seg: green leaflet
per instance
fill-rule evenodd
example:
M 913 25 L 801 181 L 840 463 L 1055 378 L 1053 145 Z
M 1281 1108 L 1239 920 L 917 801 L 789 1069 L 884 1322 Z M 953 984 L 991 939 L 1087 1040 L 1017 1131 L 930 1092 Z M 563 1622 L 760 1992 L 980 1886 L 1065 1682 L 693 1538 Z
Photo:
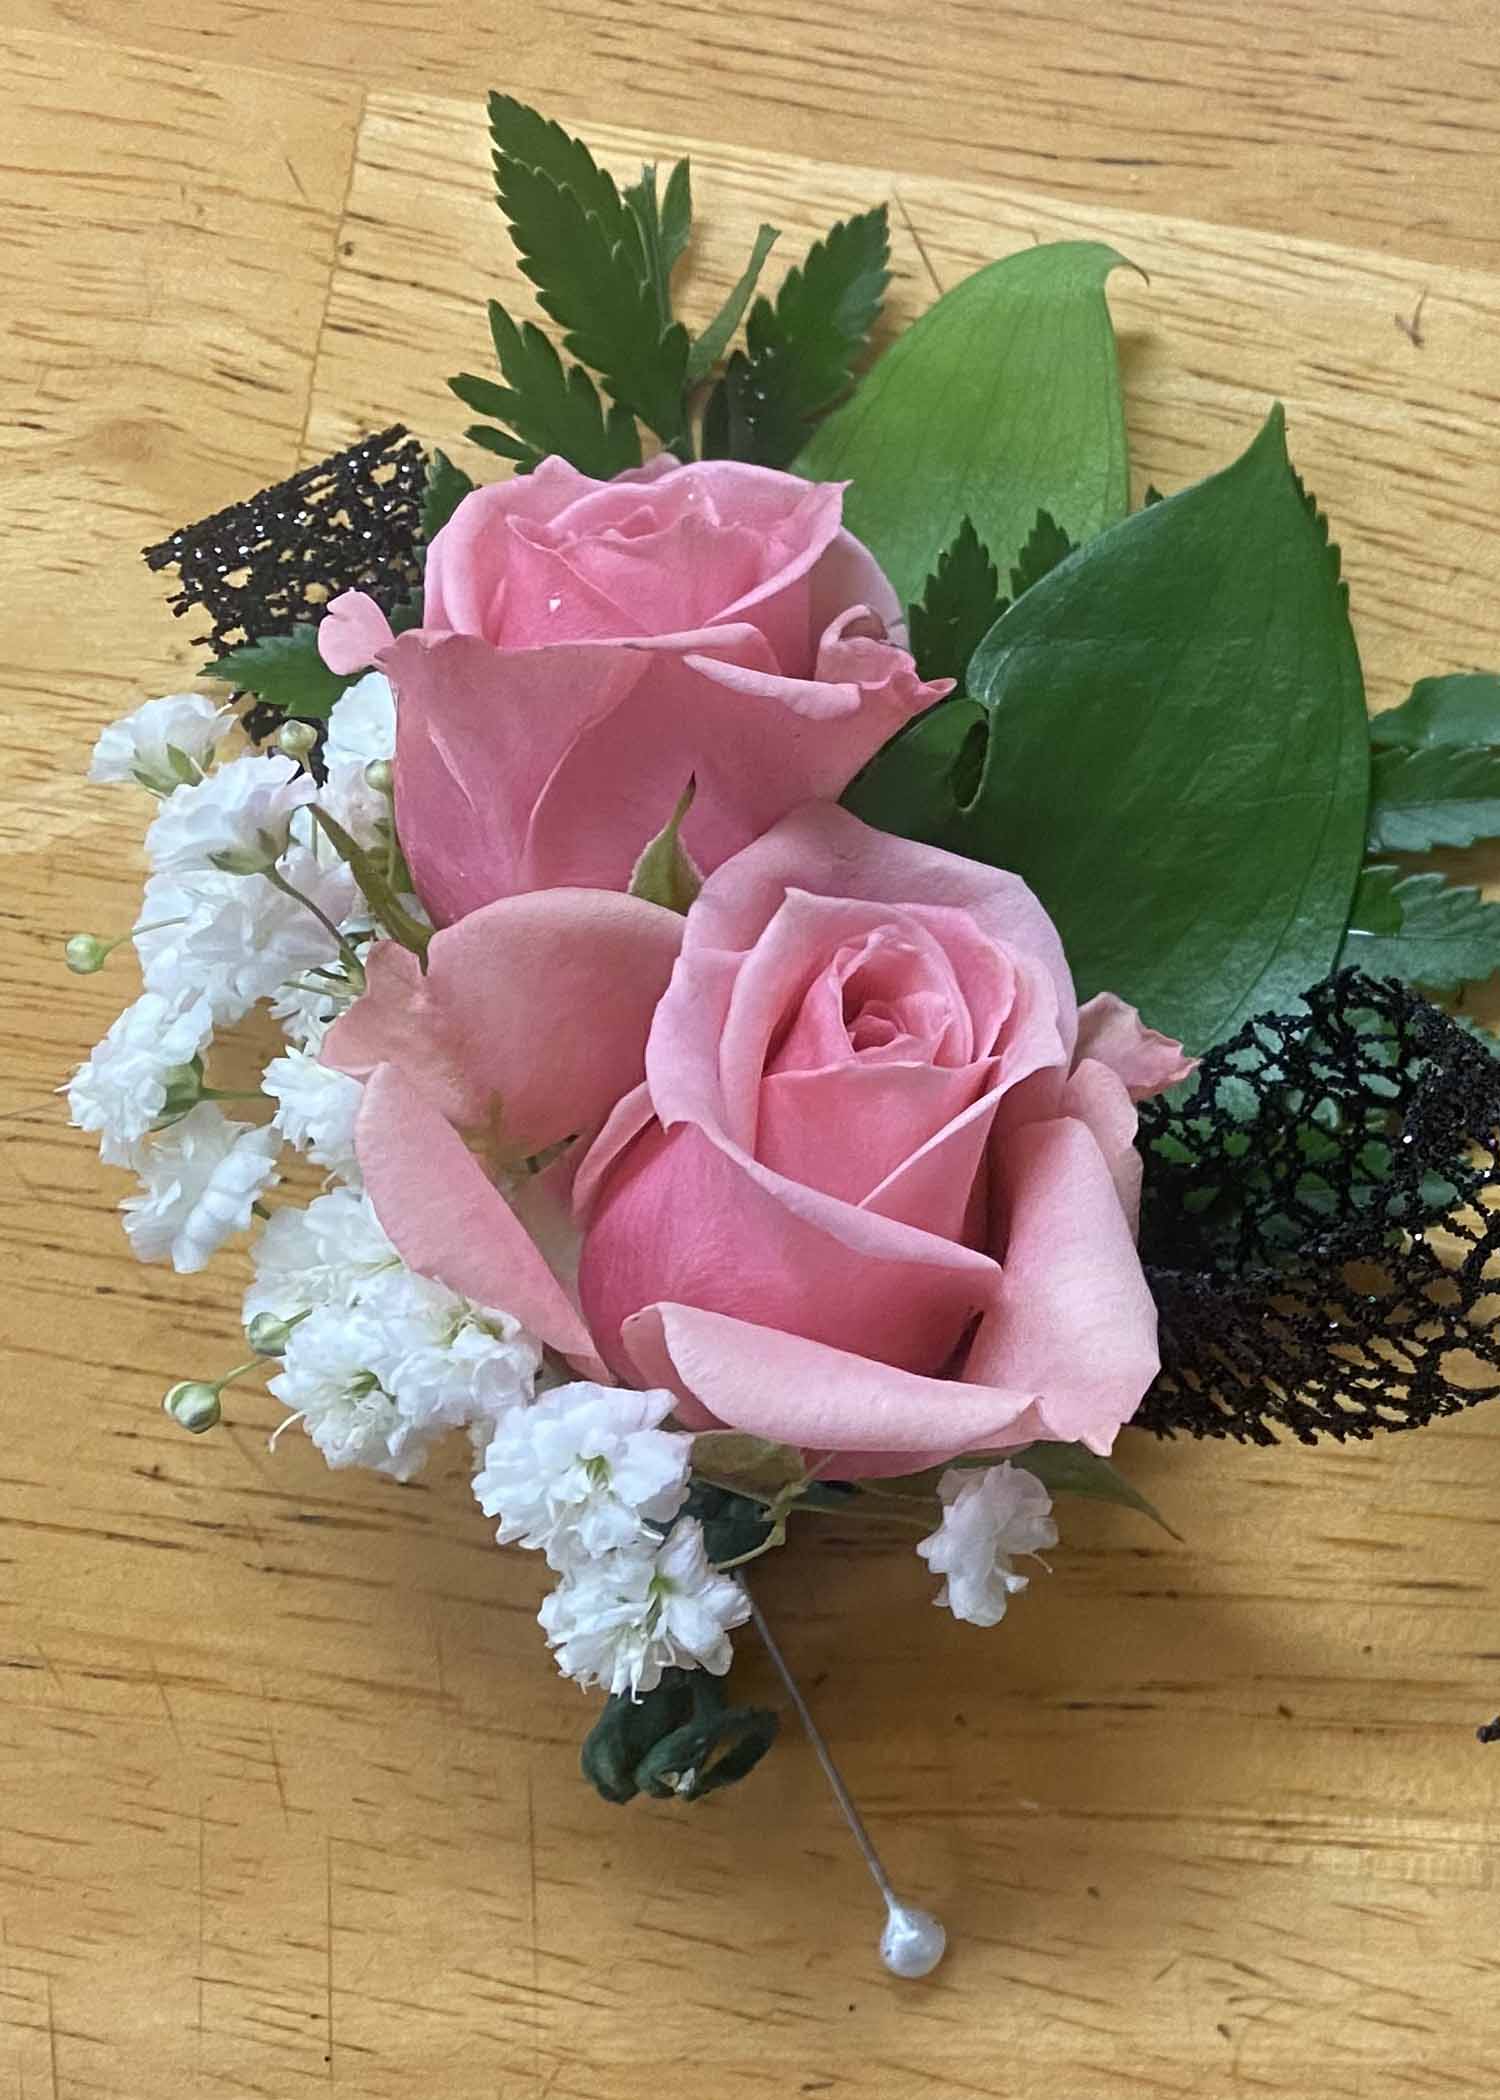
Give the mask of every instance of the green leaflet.
M 879 559 L 904 602 L 913 599 L 967 516 L 986 547 L 997 550 L 1019 549 L 1043 508 L 1077 542 L 1124 518 L 1128 500 L 1128 460 L 1116 348 L 1103 287 L 1125 258 L 1101 243 L 1068 242 L 1033 247 L 990 265 L 959 283 L 898 338 L 846 404 L 821 425 L 795 463 L 799 471 L 817 480 L 851 480 L 844 521 Z
M 421 531 L 423 543 L 429 543 L 447 522 L 465 496 L 473 491 L 475 484 L 470 476 L 451 461 L 443 451 L 435 448 L 428 461 L 428 476 L 422 508 Z
M 835 225 L 788 274 L 773 301 L 761 296 L 749 309 L 745 350 L 736 353 L 710 396 L 704 413 L 703 456 L 734 458 L 776 467 L 788 467 L 806 441 L 811 422 L 844 392 L 881 307 L 889 275 L 888 213 L 883 206 Z
M 325 720 L 342 693 L 354 680 L 329 671 L 318 653 L 315 625 L 298 625 L 287 634 L 245 644 L 204 667 L 202 676 L 252 694 L 288 715 L 307 720 Z
M 1082 999 L 1109 988 L 1136 1005 L 1148 1022 L 1201 1051 L 1231 1032 L 1248 1013 L 1284 1004 L 1331 970 L 1343 939 L 1362 851 L 1368 804 L 1368 743 L 1360 671 L 1335 554 L 1305 502 L 1287 457 L 1279 407 L 1243 456 L 1223 472 L 1132 516 L 1064 559 L 1000 620 L 970 664 L 971 713 L 935 708 L 866 769 L 846 799 L 866 819 L 1022 874 L 1057 922 Z
M 1379 749 L 1397 747 L 1412 750 L 1433 745 L 1500 745 L 1500 675 L 1476 672 L 1428 678 L 1417 682 L 1405 703 L 1371 717 L 1369 733 L 1372 744 Z
M 620 405 L 605 406 L 588 374 L 578 365 L 567 367 L 544 332 L 529 322 L 518 328 L 498 302 L 490 301 L 489 316 L 496 353 L 506 385 L 465 373 L 449 380 L 450 389 L 469 406 L 509 427 L 507 432 L 482 425 L 469 428 L 468 438 L 530 470 L 545 456 L 555 452 L 584 473 L 603 479 L 641 462 L 640 442 L 633 420 Z
M 763 266 L 779 234 L 779 229 L 763 223 L 758 230 L 747 265 L 714 316 L 691 345 L 687 365 L 687 379 L 691 385 L 705 378 L 723 356 L 753 294 Z
M 1460 847 L 1500 835 L 1500 749 L 1432 743 L 1411 750 L 1394 747 L 1376 750 L 1372 758 L 1369 849 L 1381 852 L 1421 852 L 1439 846 Z
M 1486 901 L 1474 887 L 1450 884 L 1440 873 L 1402 874 L 1396 867 L 1377 865 L 1366 868 L 1360 878 L 1339 963 L 1354 966 L 1373 977 L 1396 977 L 1432 992 L 1450 992 L 1466 982 L 1487 978 L 1500 966 L 1500 904 Z

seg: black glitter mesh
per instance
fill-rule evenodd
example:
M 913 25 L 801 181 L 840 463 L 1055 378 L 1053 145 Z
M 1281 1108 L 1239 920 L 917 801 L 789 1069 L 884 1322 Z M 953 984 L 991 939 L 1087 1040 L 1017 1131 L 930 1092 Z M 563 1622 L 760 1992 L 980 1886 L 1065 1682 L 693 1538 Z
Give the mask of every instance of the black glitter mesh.
M 386 609 L 402 603 L 421 581 L 420 540 L 427 467 L 422 447 L 402 426 L 396 424 L 207 519 L 179 529 L 143 555 L 154 572 L 175 567 L 179 586 L 168 602 L 178 617 L 197 611 L 208 616 L 209 628 L 193 638 L 220 653 L 243 643 L 283 634 L 317 616 L 328 599 L 349 588 L 368 591 Z M 280 710 L 257 705 L 247 712 L 244 726 L 256 739 L 272 732 L 281 719 Z
M 1161 1315 L 1162 1370 L 1135 1421 L 1159 1434 L 1186 1433 L 1273 1444 L 1278 1428 L 1302 1439 L 1364 1437 L 1453 1413 L 1500 1391 L 1500 1061 L 1485 1045 L 1410 988 L 1347 970 L 1312 989 L 1302 1013 L 1258 1017 L 1205 1059 L 1180 1099 L 1142 1105 L 1140 1143 L 1146 1161 L 1140 1250 Z

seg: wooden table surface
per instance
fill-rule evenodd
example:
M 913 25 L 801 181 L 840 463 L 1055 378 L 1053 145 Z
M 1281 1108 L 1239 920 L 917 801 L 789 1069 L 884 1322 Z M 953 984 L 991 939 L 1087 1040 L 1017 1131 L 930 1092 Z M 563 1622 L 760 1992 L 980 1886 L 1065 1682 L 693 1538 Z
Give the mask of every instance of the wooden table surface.
M 551 104 L 620 165 L 692 142 L 702 227 L 690 303 L 706 311 L 766 216 L 795 244 L 841 211 L 892 198 L 901 314 L 981 260 L 1059 233 L 1104 236 L 1151 274 L 1115 280 L 1137 474 L 1170 489 L 1236 452 L 1279 391 L 1298 460 L 1342 538 L 1373 699 L 1390 702 L 1419 674 L 1500 661 L 1500 11 L 1492 0 L 1117 0 L 757 0 L 197 0 L 3 0 L 0 243 L 10 323 L 0 343 L 5 455 L 0 613 L 4 1447 L 0 1598 L 0 2100 L 283 2100 L 326 2089 L 349 2100 L 911 2100 L 1488 2094 L 1500 2069 L 1493 1823 L 1500 1759 L 1472 1736 L 1500 1699 L 1500 1412 L 1351 1450 L 1171 1448 L 1126 1436 L 1124 1462 L 1185 1534 L 1179 1546 L 1125 1513 L 1068 1505 L 1055 1570 L 994 1633 L 952 1623 L 901 1541 L 829 1531 L 765 1570 L 761 1588 L 903 1886 L 949 1921 L 952 1958 L 925 1986 L 887 1980 L 872 1956 L 877 1912 L 810 1754 L 793 1732 L 748 1787 L 699 1808 L 603 1806 L 573 1772 L 590 1705 L 553 1674 L 536 1628 L 537 1566 L 493 1548 L 457 1454 L 413 1487 L 327 1471 L 300 1437 L 267 1452 L 272 1403 L 237 1396 L 227 1431 L 193 1442 L 159 1414 L 163 1386 L 235 1360 L 236 1259 L 184 1280 L 128 1259 L 107 1178 L 52 1093 L 130 993 L 130 963 L 80 982 L 59 967 L 66 932 L 126 925 L 138 886 L 140 807 L 79 781 L 100 724 L 189 676 L 195 659 L 137 548 L 393 417 L 447 444 L 463 422 L 443 375 L 485 363 L 484 294 L 517 283 L 488 193 L 479 93 L 492 83 Z M 773 1690 L 747 1636 L 748 1682 Z

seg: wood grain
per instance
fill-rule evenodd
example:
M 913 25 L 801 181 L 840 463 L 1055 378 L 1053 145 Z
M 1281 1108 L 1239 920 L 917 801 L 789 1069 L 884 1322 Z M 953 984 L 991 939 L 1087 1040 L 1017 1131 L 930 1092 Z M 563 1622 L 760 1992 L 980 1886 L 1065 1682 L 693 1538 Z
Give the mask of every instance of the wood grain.
M 877 0 L 734 18 L 684 5 L 207 4 L 185 25 L 159 0 L 8 0 L 2 232 L 16 319 L 0 347 L 9 586 L 0 605 L 5 1060 L 0 1105 L 5 1450 L 0 1591 L 0 2093 L 21 2100 L 215 2100 L 327 2090 L 351 2100 L 784 2100 L 1118 2100 L 1122 2094 L 1379 2098 L 1491 2091 L 1500 2060 L 1492 1897 L 1497 1766 L 1470 1732 L 1500 1697 L 1500 1419 L 1488 1413 L 1359 1450 L 1247 1452 L 1129 1442 L 1126 1465 L 1187 1535 L 1179 1546 L 1124 1513 L 1069 1506 L 1055 1570 L 994 1635 L 953 1625 L 901 1541 L 822 1530 L 759 1582 L 903 1886 L 946 1916 L 955 1952 L 927 1986 L 892 1983 L 872 1959 L 878 1916 L 810 1756 L 791 1737 L 747 1789 L 695 1810 L 604 1807 L 572 1771 L 590 1705 L 552 1674 L 535 1627 L 536 1568 L 491 1546 L 456 1452 L 410 1488 L 327 1471 L 295 1437 L 266 1452 L 275 1407 L 246 1390 L 225 1433 L 189 1441 L 156 1408 L 165 1383 L 233 1361 L 236 1261 L 183 1280 L 128 1260 L 106 1178 L 50 1093 L 129 993 L 129 969 L 74 982 L 56 962 L 62 932 L 126 923 L 138 883 L 140 808 L 78 781 L 96 727 L 193 660 L 135 555 L 141 542 L 396 414 L 441 441 L 462 423 L 441 379 L 484 360 L 483 294 L 514 289 L 469 96 L 492 76 L 646 131 L 590 126 L 618 166 L 674 146 L 690 102 L 703 237 L 689 296 L 701 312 L 732 277 L 760 216 L 784 226 L 787 252 L 839 210 L 896 197 L 899 316 L 975 262 L 1063 231 L 1109 238 L 1151 278 L 1115 277 L 1137 472 L 1170 488 L 1239 448 L 1275 390 L 1288 399 L 1296 454 L 1342 537 L 1373 694 L 1388 701 L 1417 673 L 1500 659 L 1494 222 L 1489 8 L 1217 8 L 933 9 L 912 49 L 911 12 Z M 748 1639 L 749 1685 L 775 1695 Z

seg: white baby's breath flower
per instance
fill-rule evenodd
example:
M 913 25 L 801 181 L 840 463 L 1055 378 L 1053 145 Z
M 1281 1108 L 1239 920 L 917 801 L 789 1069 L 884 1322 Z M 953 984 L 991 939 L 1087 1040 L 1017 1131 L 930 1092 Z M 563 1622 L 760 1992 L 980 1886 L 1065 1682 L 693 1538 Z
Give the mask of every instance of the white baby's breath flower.
M 320 1305 L 292 1329 L 280 1373 L 269 1389 L 298 1416 L 331 1465 L 366 1464 L 405 1480 L 418 1469 L 432 1443 L 449 1430 L 484 1421 L 530 1397 L 541 1360 L 541 1349 L 517 1322 L 502 1314 L 482 1313 L 460 1297 L 396 1264 L 375 1269 L 354 1286 L 352 1303 Z
M 124 1011 L 68 1084 L 67 1091 L 71 1120 L 77 1127 L 99 1135 L 101 1156 L 107 1164 L 134 1164 L 140 1143 L 168 1107 L 169 1091 L 176 1069 L 189 1066 L 204 1048 L 213 1027 L 208 1001 L 185 994 L 171 1001 L 149 990 Z
M 941 1477 L 938 1492 L 944 1507 L 940 1527 L 914 1549 L 933 1571 L 948 1578 L 934 1602 L 948 1606 L 957 1618 L 982 1626 L 996 1625 L 1005 1615 L 1009 1598 L 1028 1587 L 1028 1578 L 1015 1572 L 1011 1556 L 1039 1553 L 1058 1544 L 1058 1532 L 1051 1515 L 1051 1498 L 1040 1480 L 1023 1468 L 1004 1463 L 983 1470 L 950 1469 Z
M 501 1417 L 472 1486 L 484 1513 L 501 1518 L 497 1540 L 543 1551 L 554 1568 L 565 1570 L 580 1561 L 651 1538 L 646 1519 L 665 1522 L 676 1515 L 684 1497 L 691 1463 L 692 1437 L 659 1427 L 671 1410 L 674 1396 L 580 1382 L 557 1388 L 529 1407 L 515 1408 Z
M 247 754 L 230 762 L 196 784 L 178 787 L 166 800 L 146 834 L 146 853 L 154 871 L 194 874 L 216 868 L 224 857 L 275 858 L 287 847 L 293 814 L 316 796 L 316 783 L 292 759 L 280 754 Z
M 214 1103 L 201 1102 L 141 1154 L 142 1193 L 124 1200 L 125 1227 L 136 1256 L 146 1262 L 169 1257 L 180 1273 L 200 1270 L 229 1236 L 248 1227 L 253 1203 L 276 1179 L 277 1132 L 228 1120 Z
M 304 1208 L 288 1205 L 274 1211 L 252 1243 L 251 1256 L 256 1275 L 244 1298 L 243 1318 L 246 1325 L 263 1312 L 287 1319 L 324 1304 L 342 1308 L 354 1305 L 376 1275 L 399 1267 L 399 1260 L 366 1195 L 352 1188 L 339 1188 L 320 1195 Z
M 167 795 L 206 766 L 229 725 L 229 709 L 195 693 L 182 693 L 149 700 L 128 715 L 108 725 L 95 743 L 88 775 L 90 782 L 111 784 L 132 782 Z
M 370 843 L 380 825 L 390 823 L 390 797 L 369 784 L 365 771 L 372 762 L 389 761 L 394 757 L 396 725 L 395 701 L 389 681 L 379 672 L 370 672 L 345 691 L 331 711 L 323 754 L 327 777 L 318 799 L 340 825 L 361 843 Z
M 338 944 L 306 905 L 276 889 L 263 875 L 238 875 L 207 869 L 189 874 L 174 872 L 155 875 L 147 883 L 135 941 L 147 988 L 172 998 L 188 988 L 207 998 L 219 1026 L 238 1020 L 256 1003 L 317 968 L 337 965 Z M 349 908 L 354 886 L 346 868 L 321 866 L 305 849 L 295 848 L 283 858 L 282 870 L 290 884 L 337 924 Z
M 538 1616 L 563 1672 L 585 1686 L 599 1685 L 612 1694 L 640 1695 L 657 1687 L 665 1668 L 702 1666 L 716 1676 L 727 1673 L 733 1655 L 727 1631 L 749 1617 L 749 1600 L 741 1585 L 713 1568 L 708 1560 L 701 1526 L 695 1519 L 681 1518 L 654 1552 L 648 1542 L 615 1551 L 572 1567 L 544 1602 Z
M 294 1048 L 267 1064 L 262 1086 L 279 1103 L 273 1122 L 292 1146 L 345 1180 L 356 1180 L 360 1174 L 354 1144 L 355 1123 L 363 1093 L 362 1083 L 322 1063 L 315 1052 Z

